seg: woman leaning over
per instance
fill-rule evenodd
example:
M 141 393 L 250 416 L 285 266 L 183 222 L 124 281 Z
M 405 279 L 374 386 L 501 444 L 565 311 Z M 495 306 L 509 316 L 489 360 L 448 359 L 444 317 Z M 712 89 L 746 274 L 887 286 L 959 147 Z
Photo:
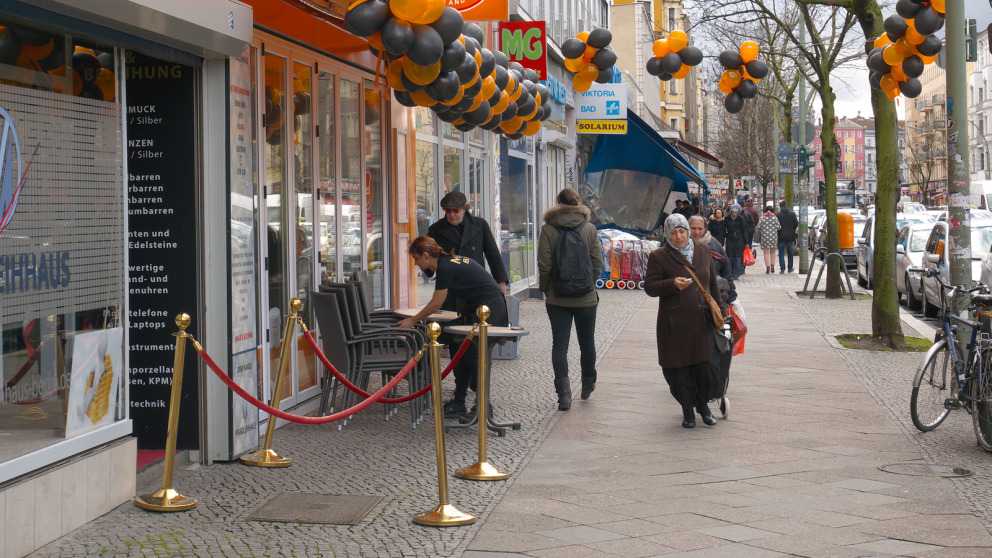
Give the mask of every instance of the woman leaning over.
M 726 308 L 721 296 L 710 247 L 690 238 L 688 221 L 681 215 L 672 215 L 665 222 L 666 245 L 652 252 L 648 261 L 644 291 L 650 296 L 660 298 L 656 330 L 659 363 L 672 394 L 682 407 L 683 415 L 682 427 L 695 428 L 694 410 L 699 413 L 705 425 L 714 426 L 716 422 L 706 404 L 713 389 L 715 372 L 711 364 L 711 355 L 715 345 L 714 328 L 709 322 L 711 314 L 701 288 L 706 290 L 718 303 L 725 316 Z M 693 273 L 700 282 L 698 286 L 691 277 Z
M 545 212 L 538 247 L 539 288 L 546 296 L 546 308 L 552 331 L 552 363 L 559 410 L 569 410 L 571 402 L 571 395 L 567 356 L 573 319 L 579 344 L 582 385 L 581 398 L 587 400 L 595 386 L 597 376 L 595 338 L 596 315 L 599 298 L 595 289 L 581 296 L 567 297 L 556 293 L 553 280 L 554 258 L 561 231 L 577 228 L 589 253 L 593 279 L 598 278 L 602 269 L 602 249 L 595 226 L 589 222 L 590 210 L 582 205 L 578 193 L 570 188 L 565 188 L 557 196 L 557 204 Z

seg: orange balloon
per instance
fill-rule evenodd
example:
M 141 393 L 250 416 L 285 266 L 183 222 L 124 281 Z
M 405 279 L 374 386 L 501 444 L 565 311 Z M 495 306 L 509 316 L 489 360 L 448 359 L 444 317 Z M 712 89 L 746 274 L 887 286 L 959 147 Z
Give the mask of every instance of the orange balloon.
M 930 0 L 930 6 L 937 12 L 941 14 L 945 14 L 945 0 Z
M 667 39 L 659 39 L 654 42 L 652 46 L 652 50 L 655 56 L 659 58 L 663 57 L 670 52 L 671 52 L 671 48 Z
M 541 120 L 534 120 L 529 122 L 522 133 L 527 136 L 532 136 L 536 134 L 540 130 L 541 126 Z
M 535 104 L 534 109 L 527 114 L 518 114 L 517 116 L 521 118 L 525 121 L 531 120 L 536 114 L 540 104 Z
M 688 43 L 688 36 L 683 30 L 672 30 L 667 38 L 669 46 L 672 52 L 677 52 L 683 49 Z
M 445 6 L 444 0 L 427 0 L 427 6 L 422 16 L 414 20 L 409 21 L 412 23 L 423 24 L 429 24 L 435 22 L 441 15 Z
M 573 78 L 572 84 L 575 91 L 580 92 L 584 92 L 588 91 L 591 86 L 591 81 L 588 81 L 582 78 L 580 75 L 576 74 Z
M 390 11 L 399 19 L 411 22 L 423 16 L 428 8 L 429 0 L 391 0 L 389 4 Z
M 476 49 L 475 51 L 474 58 L 476 62 L 477 67 L 481 68 L 482 60 L 481 49 Z
M 719 90 L 725 94 L 730 94 L 733 90 L 726 78 L 721 78 L 718 84 Z
M 740 83 L 742 79 L 740 72 L 733 70 L 726 70 L 723 75 L 726 77 L 728 83 L 732 89 L 737 87 Z
M 437 101 L 430 97 L 426 90 L 422 90 L 410 93 L 412 100 L 419 106 L 426 107 L 430 107 L 436 105 Z
M 589 35 L 589 32 L 584 32 L 584 31 L 577 34 L 576 37 L 577 38 L 584 43 L 585 43 Z
M 567 70 L 573 73 L 579 72 L 585 64 L 579 57 L 574 59 L 565 59 L 564 64 Z
M 759 51 L 758 45 L 752 41 L 746 41 L 741 46 L 739 50 L 743 62 L 747 63 L 756 59 Z
M 83 52 L 90 54 L 95 57 L 98 55 L 92 49 L 80 46 L 75 46 L 74 49 L 74 53 L 78 53 Z
M 584 65 L 582 69 L 577 73 L 582 79 L 587 81 L 591 81 L 595 80 L 598 76 L 600 71 L 598 67 L 594 64 L 589 63 L 589 64 Z
M 674 74 L 672 74 L 673 78 L 677 79 L 681 79 L 686 77 L 689 73 L 693 67 L 683 64 L 682 65 L 679 70 Z
M 901 56 L 904 58 L 915 50 L 914 46 L 909 44 L 905 36 L 900 38 L 893 44 Z
M 454 99 L 446 102 L 442 102 L 441 104 L 447 106 L 453 106 L 459 102 L 463 99 L 466 87 L 462 85 L 459 90 Z
M 502 90 L 509 95 L 511 95 L 517 87 L 517 84 L 512 74 L 508 74 L 509 79 L 507 85 Z M 511 98 L 509 102 L 514 101 Z
M 441 64 L 440 61 L 431 66 L 422 66 L 412 61 L 408 58 L 404 56 L 402 59 L 403 71 L 407 78 L 412 82 L 419 85 L 426 85 L 432 82 L 439 76 Z
M 509 102 L 509 95 L 506 91 L 502 91 L 500 95 L 500 99 L 496 105 L 491 107 L 491 114 L 500 114 L 504 112 L 508 106 Z
M 403 72 L 403 65 L 401 60 L 393 60 L 387 67 L 386 80 L 390 87 L 399 91 L 407 91 L 401 80 L 401 76 Z
M 509 102 L 516 102 L 522 94 L 523 89 L 518 83 L 514 90 L 509 93 Z
M 881 89 L 884 91 L 890 90 L 893 86 L 893 85 L 898 86 L 898 84 L 895 78 L 892 74 L 885 74 L 880 80 L 879 84 Z
M 890 72 L 893 77 L 898 81 L 907 81 L 908 77 L 904 72 L 900 63 L 896 65 L 891 67 L 891 71 Z
M 925 64 L 930 64 L 936 61 L 937 57 L 937 55 L 928 56 L 924 55 L 919 55 L 922 60 Z
M 488 98 L 483 98 L 481 90 L 476 96 L 472 105 L 467 112 L 473 111 L 477 109 L 482 105 L 480 104 Z
M 590 46 L 586 45 L 582 58 L 584 59 L 587 57 L 590 59 L 595 55 L 597 50 L 595 47 Z
M 880 48 L 891 43 L 891 41 L 886 33 L 884 33 L 877 38 L 876 38 L 873 44 L 873 47 Z
M 373 35 L 368 37 L 367 40 L 369 42 L 369 46 L 379 51 L 383 51 L 384 47 L 381 40 L 381 32 L 377 32 Z
M 502 131 L 508 134 L 516 132 L 517 127 L 513 126 L 512 125 L 516 118 L 510 120 L 502 122 L 499 127 Z
M 911 24 L 907 29 L 904 37 L 908 43 L 914 45 L 918 45 L 922 43 L 927 37 L 916 31 L 915 27 Z M 911 22 L 913 20 L 906 20 L 907 22 Z
M 583 54 L 581 58 L 582 62 L 585 64 L 590 64 L 594 56 L 594 54 Z
M 492 98 L 496 90 L 496 86 L 494 78 L 490 76 L 483 79 L 482 84 L 481 94 L 483 98 L 487 100 Z
M 894 66 L 901 63 L 904 58 L 897 49 L 896 45 L 887 45 L 882 51 L 882 56 L 884 61 L 891 66 Z

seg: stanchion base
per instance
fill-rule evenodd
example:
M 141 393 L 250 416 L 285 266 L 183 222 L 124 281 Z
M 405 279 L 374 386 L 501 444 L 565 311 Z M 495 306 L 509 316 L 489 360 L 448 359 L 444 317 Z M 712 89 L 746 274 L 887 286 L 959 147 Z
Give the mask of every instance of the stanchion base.
M 273 450 L 269 449 L 262 449 L 250 455 L 242 456 L 239 460 L 244 464 L 249 466 L 274 468 L 281 467 L 287 467 L 292 465 L 292 459 L 281 457 Z
M 186 511 L 195 508 L 197 504 L 196 500 L 182 495 L 173 489 L 165 489 L 163 488 L 152 494 L 141 495 L 134 498 L 135 505 L 143 509 L 160 512 L 167 512 Z
M 487 462 L 479 462 L 471 466 L 461 469 L 456 470 L 454 474 L 456 477 L 468 480 L 474 480 L 491 481 L 504 480 L 508 478 L 509 474 L 500 471 Z
M 476 517 L 462 512 L 452 505 L 448 504 L 446 505 L 439 505 L 431 510 L 423 512 L 414 516 L 413 521 L 420 525 L 440 527 L 469 525 L 476 522 Z

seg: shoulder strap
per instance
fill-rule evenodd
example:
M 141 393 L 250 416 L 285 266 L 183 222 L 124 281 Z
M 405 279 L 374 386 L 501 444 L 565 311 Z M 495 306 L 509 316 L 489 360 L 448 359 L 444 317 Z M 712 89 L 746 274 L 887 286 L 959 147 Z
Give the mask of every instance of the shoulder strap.
M 692 270 L 689 266 L 683 264 L 683 266 L 688 272 L 692 278 L 694 282 L 700 290 L 704 296 L 708 304 L 711 303 L 715 303 L 715 301 L 709 293 L 703 288 L 698 279 Z

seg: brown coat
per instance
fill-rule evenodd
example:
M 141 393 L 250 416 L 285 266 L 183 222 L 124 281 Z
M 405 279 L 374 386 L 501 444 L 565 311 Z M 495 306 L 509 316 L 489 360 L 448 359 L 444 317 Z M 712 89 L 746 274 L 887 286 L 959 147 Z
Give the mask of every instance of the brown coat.
M 656 329 L 659 364 L 665 369 L 683 367 L 710 361 L 708 321 L 710 314 L 705 298 L 696 285 L 692 284 L 680 292 L 674 284 L 675 277 L 691 278 L 684 266 L 689 264 L 680 252 L 666 246 L 653 251 L 649 257 L 644 287 L 646 293 L 652 297 L 660 297 Z M 699 280 L 717 302 L 726 316 L 726 309 L 721 297 L 716 274 L 709 246 L 696 242 L 691 267 Z

